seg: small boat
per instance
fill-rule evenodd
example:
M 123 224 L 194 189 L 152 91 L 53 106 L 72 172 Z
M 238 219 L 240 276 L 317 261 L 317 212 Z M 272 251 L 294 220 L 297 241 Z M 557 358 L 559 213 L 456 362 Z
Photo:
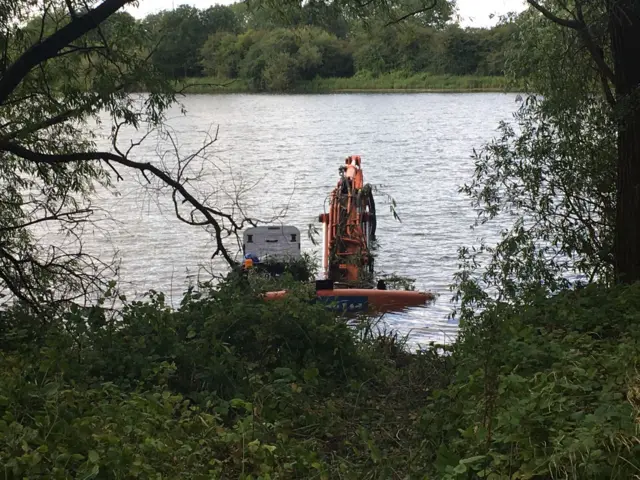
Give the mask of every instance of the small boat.
M 342 312 L 355 313 L 365 312 L 370 313 L 384 313 L 398 311 L 411 307 L 423 306 L 427 303 L 434 300 L 435 296 L 429 292 L 408 291 L 400 290 L 384 290 L 361 288 L 322 288 L 316 290 L 316 301 L 325 304 L 328 308 Z M 272 291 L 264 293 L 264 299 L 270 301 L 287 298 L 288 290 Z

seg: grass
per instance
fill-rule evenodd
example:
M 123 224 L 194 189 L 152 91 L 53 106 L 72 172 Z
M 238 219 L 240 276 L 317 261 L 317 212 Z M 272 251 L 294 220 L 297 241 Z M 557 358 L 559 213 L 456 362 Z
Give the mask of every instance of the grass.
M 502 92 L 510 90 L 507 79 L 503 77 L 475 76 L 434 75 L 426 73 L 408 75 L 403 72 L 394 72 L 376 76 L 365 72 L 346 78 L 322 78 L 318 77 L 312 80 L 299 82 L 292 93 L 326 93 L 359 92 Z M 208 77 L 182 80 L 178 87 L 190 93 L 249 93 L 254 91 L 245 79 L 236 79 L 232 80 Z
M 425 73 L 407 75 L 399 71 L 378 76 L 367 74 L 360 74 L 347 78 L 317 78 L 300 86 L 301 91 L 318 93 L 325 92 L 358 92 L 381 91 L 437 92 L 489 92 L 504 91 L 508 88 L 506 78 L 500 77 L 468 76 L 434 75 Z

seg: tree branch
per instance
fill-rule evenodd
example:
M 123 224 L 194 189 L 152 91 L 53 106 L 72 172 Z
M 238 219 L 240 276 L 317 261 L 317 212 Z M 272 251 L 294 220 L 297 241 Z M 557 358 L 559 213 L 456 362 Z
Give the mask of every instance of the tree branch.
M 42 121 L 42 122 L 28 126 L 20 130 L 15 131 L 4 137 L 0 141 L 7 141 L 12 140 L 18 137 L 38 132 L 39 131 L 65 122 L 78 117 L 87 112 L 84 107 L 79 109 L 74 109 L 63 112 L 55 116 Z
M 77 14 L 71 2 L 71 0 L 65 0 L 70 16 L 74 19 L 78 18 L 77 17 Z
M 582 2 L 576 1 L 576 19 L 570 20 L 558 17 L 535 0 L 526 0 L 530 5 L 543 14 L 546 18 L 559 25 L 576 30 L 586 46 L 600 71 L 607 101 L 613 106 L 616 103 L 608 85 L 607 80 L 615 83 L 615 76 L 612 70 L 606 63 L 602 50 L 595 42 L 584 19 L 582 8 Z
M 0 105 L 4 103 L 29 72 L 43 62 L 57 55 L 59 51 L 95 28 L 122 7 L 133 0 L 105 0 L 99 6 L 76 18 L 43 41 L 35 44 L 25 52 L 12 64 L 6 70 L 0 80 Z
M 580 22 L 576 20 L 572 20 L 564 19 L 555 15 L 549 10 L 534 0 L 526 0 L 529 4 L 541 13 L 547 18 L 557 24 L 572 29 L 578 30 L 583 26 Z
M 221 212 L 217 212 L 199 202 L 180 182 L 150 163 L 136 162 L 125 157 L 108 152 L 88 152 L 64 154 L 44 154 L 32 151 L 20 145 L 10 142 L 0 142 L 0 150 L 4 150 L 29 161 L 51 165 L 87 161 L 99 161 L 110 162 L 140 171 L 144 175 L 149 172 L 166 184 L 180 193 L 183 197 L 187 201 L 207 219 L 208 223 L 214 227 L 217 244 L 216 254 L 220 252 L 229 265 L 233 266 L 236 264 L 223 244 L 222 229 L 220 225 L 213 215 L 225 217 Z
M 0 232 L 4 232 L 21 229 L 45 222 L 56 220 L 72 223 L 77 223 L 83 221 L 83 219 L 73 218 L 77 215 L 83 215 L 87 216 L 93 213 L 93 209 L 81 209 L 73 211 L 61 213 L 57 213 L 39 218 L 33 220 L 22 224 L 6 227 L 0 227 Z
M 433 2 L 430 6 L 422 8 L 404 15 L 402 17 L 393 20 L 384 25 L 387 27 L 401 22 L 408 18 L 415 16 L 433 9 L 437 6 L 438 0 L 433 0 Z

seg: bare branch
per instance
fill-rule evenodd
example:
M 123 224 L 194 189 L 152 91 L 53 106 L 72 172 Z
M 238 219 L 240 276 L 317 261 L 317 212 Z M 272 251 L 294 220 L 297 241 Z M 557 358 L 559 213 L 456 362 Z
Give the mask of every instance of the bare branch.
M 393 20 L 385 24 L 385 28 L 386 27 L 399 23 L 409 18 L 420 14 L 426 12 L 435 8 L 439 0 L 433 0 L 432 4 L 428 6 L 414 11 L 406 14 L 399 18 Z
M 67 221 L 75 223 L 83 220 L 74 217 L 81 215 L 90 215 L 94 211 L 91 209 L 81 209 L 79 210 L 62 213 L 57 213 L 43 217 L 18 225 L 6 227 L 0 227 L 0 232 L 4 232 L 14 230 L 25 228 L 41 223 L 57 220 Z
M 71 2 L 71 0 L 65 0 L 69 13 L 71 17 L 71 18 L 75 19 L 77 18 L 77 14 Z
M 147 172 L 152 174 L 166 184 L 179 192 L 184 198 L 188 202 L 203 215 L 214 229 L 217 242 L 217 248 L 216 253 L 220 253 L 230 266 L 236 264 L 223 244 L 222 229 L 219 223 L 214 217 L 214 215 L 228 219 L 228 215 L 205 206 L 194 197 L 181 183 L 150 163 L 137 162 L 109 152 L 87 152 L 64 154 L 44 154 L 32 151 L 20 145 L 10 142 L 0 142 L 0 150 L 4 150 L 32 162 L 52 165 L 88 161 L 99 161 L 110 162 L 140 171 L 146 177 Z

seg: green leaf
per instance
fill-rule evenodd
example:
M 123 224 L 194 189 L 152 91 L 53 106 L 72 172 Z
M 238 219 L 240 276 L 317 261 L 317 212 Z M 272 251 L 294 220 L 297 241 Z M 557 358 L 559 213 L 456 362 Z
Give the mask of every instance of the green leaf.
M 292 375 L 292 370 L 289 368 L 285 368 L 279 367 L 274 370 L 275 375 L 281 377 L 288 377 Z
M 90 463 L 97 464 L 99 461 L 100 457 L 98 453 L 94 450 L 90 450 L 88 453 L 88 460 Z
M 462 460 L 460 460 L 459 464 L 470 464 L 475 463 L 486 458 L 486 455 L 481 455 L 477 456 L 466 458 Z
M 44 395 L 48 397 L 54 396 L 58 391 L 59 387 L 58 383 L 52 382 L 47 384 L 46 384 L 43 390 Z
M 306 369 L 304 372 L 304 381 L 309 382 L 314 379 L 318 377 L 320 371 L 316 368 L 309 368 L 311 369 Z

